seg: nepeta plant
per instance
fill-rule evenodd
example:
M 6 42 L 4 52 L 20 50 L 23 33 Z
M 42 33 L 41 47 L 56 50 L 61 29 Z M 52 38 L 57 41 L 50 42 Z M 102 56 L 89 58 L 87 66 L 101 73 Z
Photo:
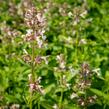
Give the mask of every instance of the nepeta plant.
M 33 96 L 35 92 L 40 93 L 42 96 L 44 93 L 44 89 L 43 91 L 41 84 L 40 86 L 40 81 L 41 77 L 38 77 L 38 76 L 35 71 L 36 70 L 36 66 L 42 62 L 42 60 L 44 60 L 46 64 L 47 62 L 47 61 L 46 57 L 42 56 L 40 56 L 42 55 L 38 53 L 40 52 L 36 52 L 38 48 L 38 50 L 39 50 L 45 46 L 44 43 L 44 42 L 46 38 L 46 36 L 44 36 L 45 28 L 46 21 L 44 15 L 43 16 L 43 11 L 36 10 L 35 7 L 32 7 L 26 11 L 25 16 L 25 22 L 27 26 L 29 29 L 27 30 L 27 34 L 25 36 L 24 40 L 30 44 L 31 54 L 29 54 L 25 49 L 24 52 L 25 50 L 25 55 L 23 57 L 26 62 L 30 64 L 31 68 L 31 71 L 29 75 L 28 76 L 29 87 L 30 97 L 28 102 L 30 109 L 32 109 Z

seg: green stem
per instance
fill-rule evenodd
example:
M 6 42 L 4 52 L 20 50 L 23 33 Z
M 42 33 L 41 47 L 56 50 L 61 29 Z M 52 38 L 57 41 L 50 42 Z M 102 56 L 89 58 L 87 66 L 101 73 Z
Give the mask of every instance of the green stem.
M 62 109 L 63 106 L 62 105 L 63 94 L 63 90 L 62 88 L 61 95 L 59 105 L 59 109 Z
M 32 109 L 32 92 L 30 92 L 30 97 L 29 108 Z
M 86 105 L 87 107 L 86 101 L 87 103 L 87 93 L 85 88 L 85 104 L 84 109 L 87 109 Z
M 60 79 L 60 83 L 62 90 L 61 89 L 61 94 L 59 104 L 59 109 L 62 109 L 62 105 L 63 95 L 63 74 L 61 72 Z
M 104 104 L 103 109 L 106 109 L 106 104 Z
M 77 66 L 78 60 L 78 45 L 79 37 L 79 33 L 77 31 L 76 39 L 75 52 L 75 57 L 76 55 L 75 60 Z
M 38 102 L 38 109 L 40 109 L 40 102 Z
M 35 76 L 34 71 L 35 65 L 34 64 L 35 52 L 35 47 L 34 40 L 31 45 L 32 45 L 32 58 L 31 67 L 32 77 L 33 83 L 35 80 Z
M 34 63 L 35 53 L 35 47 L 34 40 L 31 45 L 32 47 L 32 56 L 31 67 L 32 79 L 33 84 L 35 81 L 35 76 L 34 71 L 35 67 Z M 30 109 L 32 109 L 32 98 L 33 92 L 30 92 L 30 104 L 29 102 Z

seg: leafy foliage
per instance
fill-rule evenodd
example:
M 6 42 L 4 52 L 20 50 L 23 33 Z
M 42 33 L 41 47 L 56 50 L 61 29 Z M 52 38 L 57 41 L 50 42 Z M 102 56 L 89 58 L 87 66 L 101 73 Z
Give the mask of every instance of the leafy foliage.
M 17 109 L 15 108 L 26 109 L 30 108 L 37 109 L 73 109 L 77 109 L 86 108 L 90 109 L 94 107 L 94 108 L 98 109 L 109 109 L 109 49 L 109 35 L 108 37 L 109 29 L 109 14 L 108 16 L 109 0 L 94 0 L 96 1 L 88 0 L 50 0 L 52 1 L 46 0 L 1 0 L 0 3 L 0 61 L 0 108 L 8 108 Z M 39 19 L 42 24 L 35 22 L 35 30 L 28 22 L 32 21 L 33 17 L 29 19 L 31 21 L 25 22 L 25 17 L 26 13 L 33 7 L 38 11 L 35 14 Z M 27 39 L 27 33 L 34 35 L 37 31 L 40 38 L 38 39 Z M 28 79 L 28 75 L 32 73 L 32 62 L 34 67 L 34 81 L 30 82 Z M 31 85 L 35 85 L 35 89 L 31 97 L 30 91 Z M 42 21 L 42 14 L 44 15 L 46 20 Z M 33 50 L 34 49 L 34 55 L 32 58 Z M 40 93 L 43 89 L 44 94 Z M 34 47 L 31 47 L 34 42 Z M 40 82 L 39 77 L 42 77 Z M 46 23 L 43 25 L 44 21 Z M 33 30 L 31 33 L 31 28 Z

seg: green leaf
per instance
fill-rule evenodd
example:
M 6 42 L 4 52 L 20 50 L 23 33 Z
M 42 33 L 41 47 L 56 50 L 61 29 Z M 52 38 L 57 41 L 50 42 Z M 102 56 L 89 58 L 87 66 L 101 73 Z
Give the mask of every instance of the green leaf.
M 40 102 L 41 105 L 46 109 L 53 109 L 53 107 L 46 102 L 44 101 L 45 102 Z
M 90 88 L 90 92 L 91 91 L 99 96 L 103 96 L 104 95 L 103 92 L 97 89 Z
M 90 92 L 91 91 L 97 95 L 104 98 L 105 100 L 109 102 L 109 94 L 106 94 L 101 91 L 97 89 L 90 88 Z

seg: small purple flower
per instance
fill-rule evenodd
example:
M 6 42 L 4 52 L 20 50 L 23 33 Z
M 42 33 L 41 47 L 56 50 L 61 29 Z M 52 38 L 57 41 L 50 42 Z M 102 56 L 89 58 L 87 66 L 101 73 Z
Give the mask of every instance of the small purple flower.
M 35 63 L 40 64 L 42 60 L 41 56 L 37 56 L 35 59 Z

